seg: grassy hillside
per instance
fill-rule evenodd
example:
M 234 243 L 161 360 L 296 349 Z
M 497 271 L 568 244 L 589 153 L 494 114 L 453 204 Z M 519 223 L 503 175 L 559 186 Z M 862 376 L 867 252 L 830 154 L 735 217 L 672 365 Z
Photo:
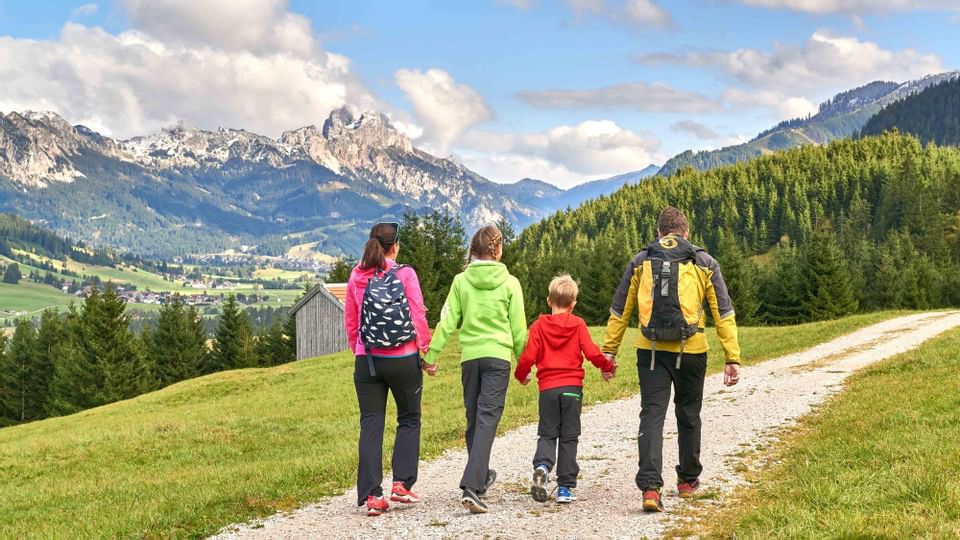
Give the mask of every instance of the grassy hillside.
M 727 538 L 960 538 L 960 485 L 955 472 L 960 465 L 956 442 L 960 437 L 960 423 L 956 422 L 960 391 L 960 330 L 955 330 L 912 351 L 898 356 L 854 376 L 843 394 L 833 399 L 818 413 L 806 418 L 787 438 L 771 461 L 777 465 L 752 473 L 752 488 L 741 490 L 729 504 L 708 514 L 707 520 L 677 533 Z
M 353 360 L 348 352 L 272 368 L 231 371 L 180 383 L 160 391 L 77 414 L 0 430 L 0 529 L 9 537 L 183 537 L 212 533 L 223 525 L 289 508 L 344 490 L 354 483 L 357 422 L 352 381 Z M 464 424 L 456 350 L 452 347 L 443 355 L 440 375 L 425 382 L 424 397 L 423 458 L 428 459 L 461 444 Z M 740 329 L 746 365 L 798 350 L 894 315 L 890 313 L 877 313 L 794 327 Z M 617 399 L 637 392 L 635 354 L 624 346 L 619 375 L 611 384 L 604 384 L 595 370 L 589 370 L 585 390 L 589 401 Z M 511 385 L 501 429 L 507 429 L 536 420 L 536 388 Z M 711 371 L 720 370 L 723 362 L 713 330 L 707 330 L 712 352 Z

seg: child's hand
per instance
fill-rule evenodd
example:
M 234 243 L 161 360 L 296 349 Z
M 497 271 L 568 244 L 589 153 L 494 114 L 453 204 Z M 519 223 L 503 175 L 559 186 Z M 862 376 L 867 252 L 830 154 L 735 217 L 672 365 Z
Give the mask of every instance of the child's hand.
M 423 367 L 424 371 L 430 376 L 436 376 L 439 366 L 439 362 L 435 362 L 434 364 L 424 364 Z
M 522 385 L 527 385 L 532 379 L 532 375 L 530 374 L 528 374 L 524 380 L 520 381 Z
M 604 371 L 605 372 L 601 372 L 601 374 L 605 382 L 609 382 L 611 379 L 615 377 L 615 372 L 613 371 L 608 372 Z

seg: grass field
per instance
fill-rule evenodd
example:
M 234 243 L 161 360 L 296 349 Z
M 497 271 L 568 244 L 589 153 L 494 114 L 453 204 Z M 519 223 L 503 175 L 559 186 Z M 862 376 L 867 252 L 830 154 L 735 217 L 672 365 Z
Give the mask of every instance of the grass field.
M 355 482 L 357 419 L 352 381 L 353 359 L 347 352 L 267 369 L 236 370 L 189 381 L 137 398 L 72 415 L 0 430 L 0 530 L 7 537 L 192 537 L 214 532 L 221 526 L 286 509 L 344 490 Z M 461 444 L 464 425 L 457 352 L 453 345 L 442 355 L 440 375 L 424 382 L 422 457 L 428 459 Z M 895 315 L 880 313 L 794 327 L 740 329 L 745 365 L 801 349 Z M 631 349 L 623 347 L 618 378 L 605 385 L 596 370 L 588 370 L 585 391 L 588 403 L 616 399 L 637 393 L 635 356 Z M 501 431 L 536 420 L 537 388 L 511 384 Z M 720 369 L 723 359 L 714 353 L 709 369 Z M 714 332 L 707 330 L 713 351 L 719 350 Z M 386 438 L 392 444 L 391 426 Z
M 960 470 L 960 420 L 960 376 L 960 330 L 954 330 L 907 353 L 901 354 L 853 376 L 844 392 L 831 400 L 818 412 L 807 417 L 783 439 L 766 462 L 778 464 L 748 473 L 754 484 L 736 493 L 723 510 L 708 511 L 703 523 L 693 526 L 699 536 L 723 538 L 960 538 L 960 482 L 955 471 Z

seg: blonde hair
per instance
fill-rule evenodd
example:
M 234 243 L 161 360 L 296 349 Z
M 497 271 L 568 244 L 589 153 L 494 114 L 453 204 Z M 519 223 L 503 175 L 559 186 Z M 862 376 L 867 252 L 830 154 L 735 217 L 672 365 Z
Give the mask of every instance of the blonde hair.
M 471 259 L 487 259 L 498 260 L 502 254 L 502 248 L 503 238 L 497 226 L 489 225 L 478 230 L 473 237 L 470 247 L 470 255 Z
M 578 285 L 569 274 L 562 274 L 554 278 L 550 283 L 548 289 L 548 299 L 553 306 L 561 309 L 569 307 L 577 300 L 579 290 Z

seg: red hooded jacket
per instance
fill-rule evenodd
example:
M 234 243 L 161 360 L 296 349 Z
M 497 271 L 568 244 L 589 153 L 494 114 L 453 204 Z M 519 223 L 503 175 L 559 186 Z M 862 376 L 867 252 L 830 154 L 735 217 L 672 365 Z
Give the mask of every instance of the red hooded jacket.
M 552 315 L 541 315 L 530 328 L 527 345 L 519 360 L 514 376 L 521 382 L 529 375 L 532 366 L 536 365 L 539 390 L 543 391 L 564 386 L 582 386 L 585 373 L 582 367 L 584 355 L 594 365 L 603 371 L 612 371 L 613 363 L 607 359 L 593 341 L 585 322 L 575 315 L 567 313 Z

